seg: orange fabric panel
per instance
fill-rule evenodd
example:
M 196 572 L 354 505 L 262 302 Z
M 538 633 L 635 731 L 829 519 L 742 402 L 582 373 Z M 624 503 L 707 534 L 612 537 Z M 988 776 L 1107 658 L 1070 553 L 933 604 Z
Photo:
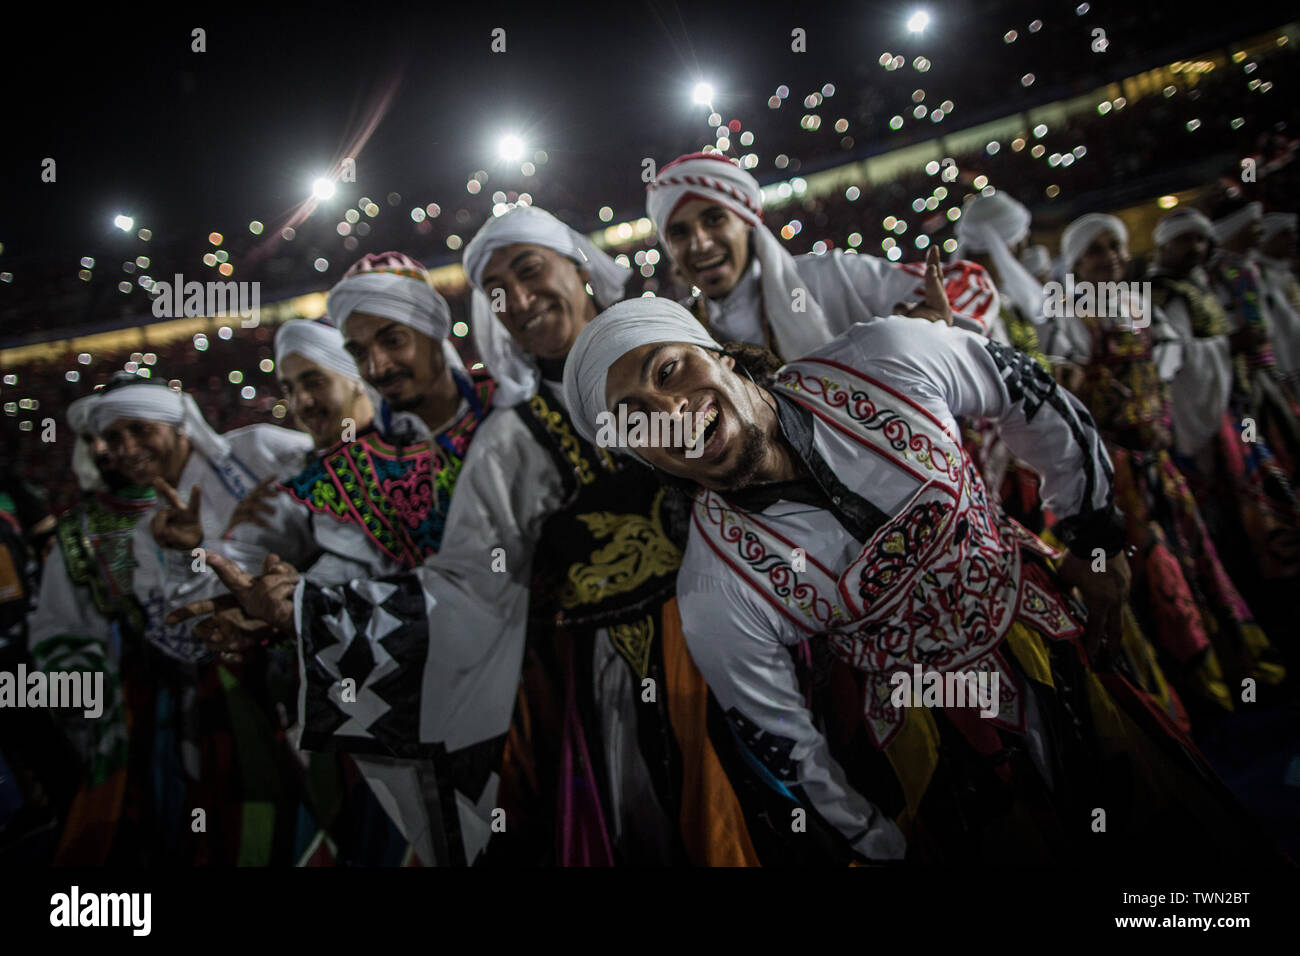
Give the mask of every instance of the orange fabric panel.
M 707 688 L 687 649 L 675 596 L 662 609 L 663 653 L 668 685 L 667 700 L 670 719 L 682 756 L 681 833 L 688 853 L 695 864 L 710 866 L 758 866 L 759 859 L 750 839 L 742 809 L 708 737 L 706 720 Z

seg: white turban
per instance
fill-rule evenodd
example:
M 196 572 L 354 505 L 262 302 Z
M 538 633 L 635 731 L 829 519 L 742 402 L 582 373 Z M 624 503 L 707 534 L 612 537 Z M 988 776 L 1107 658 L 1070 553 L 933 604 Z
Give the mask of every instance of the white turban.
M 327 301 L 327 315 L 331 324 L 341 330 L 348 316 L 357 311 L 388 318 L 408 326 L 431 338 L 444 340 L 450 332 L 450 311 L 447 303 L 425 279 L 415 275 L 384 270 L 375 270 L 346 276 L 331 289 Z
M 67 422 L 74 435 L 74 445 L 72 466 L 74 475 L 82 492 L 90 492 L 104 489 L 106 486 L 95 462 L 91 441 L 82 436 L 91 431 L 90 418 L 92 404 L 98 397 L 98 392 L 92 392 L 70 403 L 67 413 Z
M 809 354 L 832 338 L 824 313 L 800 278 L 792 255 L 762 222 L 761 191 L 757 180 L 730 160 L 720 156 L 699 153 L 681 157 L 661 169 L 656 178 L 647 188 L 647 215 L 653 221 L 661 241 L 667 250 L 666 228 L 673 214 L 681 204 L 691 199 L 702 199 L 721 204 L 734 212 L 752 227 L 754 250 L 760 269 L 760 286 L 765 314 L 771 325 L 777 348 L 784 357 Z M 804 311 L 795 312 L 793 292 L 802 288 Z
M 1236 235 L 1248 224 L 1253 221 L 1259 221 L 1262 217 L 1262 203 L 1256 201 L 1247 204 L 1233 213 L 1214 221 L 1213 226 L 1215 238 L 1221 243 L 1230 239 Z
M 1214 228 L 1212 223 L 1204 213 L 1192 207 L 1185 207 L 1167 214 L 1159 220 L 1153 233 L 1154 243 L 1159 247 L 1180 236 L 1189 233 L 1194 233 L 1212 240 L 1214 236 Z
M 342 333 L 337 328 L 317 321 L 301 320 L 290 320 L 278 328 L 275 339 L 275 364 L 280 367 L 286 355 L 296 354 L 327 370 L 359 383 L 363 381 L 354 359 L 344 348 Z
M 90 417 L 93 402 L 98 398 L 98 392 L 93 392 L 74 401 L 68 406 L 67 417 L 68 425 L 73 432 L 80 435 L 91 430 Z
M 1099 213 L 1089 213 L 1075 220 L 1066 227 L 1061 237 L 1061 264 L 1064 272 L 1069 272 L 1074 268 L 1089 246 L 1096 238 L 1107 233 L 1114 233 L 1126 247 L 1129 240 L 1127 230 L 1123 222 L 1115 216 Z
M 158 384 L 141 383 L 100 391 L 91 406 L 90 427 L 99 436 L 115 421 L 122 418 L 143 420 L 171 425 L 178 428 L 214 469 L 220 473 L 240 499 L 254 486 L 248 475 L 233 459 L 229 442 L 213 430 L 203 417 L 192 395 Z
M 1032 216 L 1025 206 L 1003 191 L 987 196 L 980 195 L 966 206 L 955 230 L 958 245 L 954 258 L 961 258 L 973 253 L 983 253 L 991 256 L 998 272 L 998 292 L 1016 305 L 1034 323 L 1039 324 L 1044 321 L 1042 284 L 1013 256 L 1009 248 L 1029 235 Z
M 588 442 L 594 442 L 598 431 L 598 415 L 608 410 L 606 399 L 606 383 L 610 366 L 629 351 L 645 345 L 666 342 L 683 342 L 720 352 L 720 346 L 689 311 L 670 299 L 657 297 L 640 297 L 621 302 L 601 314 L 581 331 L 565 362 L 563 388 L 566 406 L 576 429 Z
M 392 319 L 440 342 L 444 356 L 451 367 L 464 370 L 463 362 L 448 338 L 451 326 L 451 315 L 448 303 L 432 286 L 422 265 L 401 253 L 387 252 L 380 254 L 369 254 L 356 262 L 332 289 L 327 300 L 327 321 L 341 331 L 348 316 L 357 311 Z
M 1036 276 L 1040 273 L 1046 274 L 1050 272 L 1052 267 L 1052 259 L 1049 250 L 1041 244 L 1026 246 L 1020 256 L 1020 261 L 1030 273 Z
M 493 404 L 503 407 L 513 406 L 529 399 L 537 390 L 540 374 L 537 361 L 516 342 L 500 319 L 493 313 L 489 299 L 483 288 L 483 272 L 492 254 L 501 248 L 516 244 L 538 245 L 553 250 L 589 272 L 591 289 L 598 307 L 604 309 L 621 299 L 632 270 L 620 265 L 586 238 L 546 211 L 532 206 L 515 205 L 502 215 L 489 219 L 466 246 L 463 261 L 465 272 L 474 289 L 471 298 L 471 320 L 476 343 L 486 368 L 498 384 Z
M 1296 213 L 1268 213 L 1262 217 L 1261 222 L 1263 230 L 1262 241 L 1267 241 L 1279 233 L 1287 230 L 1296 231 L 1298 218 Z

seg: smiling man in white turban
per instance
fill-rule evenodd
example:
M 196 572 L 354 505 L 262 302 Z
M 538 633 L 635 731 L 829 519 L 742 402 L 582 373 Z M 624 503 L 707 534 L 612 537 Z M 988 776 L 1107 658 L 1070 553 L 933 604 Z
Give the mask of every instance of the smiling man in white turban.
M 233 530 L 227 547 L 252 547 L 281 559 L 268 564 L 262 577 L 292 597 L 298 569 L 304 584 L 297 592 L 306 639 L 292 642 L 299 656 L 298 715 L 303 749 L 350 753 L 412 855 L 427 865 L 466 861 L 451 842 L 463 832 L 483 833 L 491 823 L 477 797 L 486 780 L 467 781 L 439 753 L 392 732 L 422 717 L 417 683 L 388 682 L 396 669 L 418 674 L 426 649 L 390 636 L 366 668 L 312 642 L 320 628 L 311 596 L 354 580 L 370 581 L 416 567 L 442 547 L 448 512 L 470 447 L 495 406 L 496 384 L 487 371 L 469 373 L 448 341 L 451 313 L 420 264 L 399 252 L 365 256 L 335 285 L 326 304 L 331 325 L 307 322 L 289 323 L 277 335 L 277 361 L 286 400 L 317 438 L 317 451 L 304 469 L 284 480 L 262 528 L 247 523 Z M 185 616 L 219 610 L 208 632 L 214 644 L 245 652 L 255 640 L 292 641 L 294 620 L 261 620 L 245 615 L 234 593 L 186 608 Z M 217 557 L 210 561 L 233 592 L 252 587 L 253 577 Z M 471 803 L 429 801 L 429 795 L 445 787 L 474 790 Z M 339 699 L 343 674 L 358 684 L 355 710 Z M 378 416 L 371 422 L 370 388 L 384 395 Z M 359 863 L 401 862 L 368 854 Z
M 1211 528 L 1219 556 L 1268 633 L 1286 633 L 1293 615 L 1290 599 L 1278 584 L 1300 574 L 1300 510 L 1293 479 L 1274 452 L 1272 439 L 1253 410 L 1251 380 L 1264 371 L 1249 360 L 1261 343 L 1257 323 L 1235 325 L 1216 294 L 1206 264 L 1215 240 L 1215 224 L 1201 211 L 1187 206 L 1166 214 L 1155 227 L 1156 256 L 1146 278 L 1152 282 L 1153 302 L 1179 340 L 1183 359 L 1171 387 L 1174 433 L 1178 463 Z M 1249 208 L 1241 219 L 1248 225 L 1255 214 Z M 1239 284 L 1249 280 L 1238 270 Z
M 1170 379 L 1177 370 L 1182 345 L 1158 309 L 1138 294 L 1127 301 L 1105 293 L 1105 288 L 1128 290 L 1128 231 L 1117 217 L 1091 212 L 1069 224 L 1062 235 L 1062 268 L 1075 276 L 1076 301 L 1071 321 L 1077 322 L 1092 349 L 1079 360 L 1086 374 L 1076 394 L 1085 403 L 1105 438 L 1120 488 L 1125 489 L 1129 552 L 1141 586 L 1133 601 L 1149 639 L 1165 651 L 1164 671 L 1177 691 L 1167 690 L 1158 665 L 1133 627 L 1125 642 L 1143 686 L 1164 709 L 1190 731 L 1192 724 L 1179 699 L 1206 707 L 1214 714 L 1234 709 L 1232 688 L 1246 678 L 1276 685 L 1283 676 L 1268 641 L 1218 557 L 1202 515 L 1173 456 Z
M 521 205 L 487 222 L 465 249 L 476 342 L 499 385 L 497 409 L 478 432 L 457 482 L 441 549 L 414 572 L 323 588 L 306 581 L 296 594 L 296 618 L 308 657 L 334 661 L 344 647 L 372 646 L 375 659 L 400 658 L 373 673 L 399 685 L 404 698 L 386 714 L 368 699 L 392 700 L 393 693 L 358 674 L 358 707 L 329 703 L 338 721 L 387 745 L 453 757 L 465 773 L 445 781 L 444 802 L 461 806 L 463 827 L 446 831 L 447 860 L 468 863 L 480 858 L 492 831 L 491 809 L 507 804 L 507 832 L 493 843 L 508 860 L 540 842 L 544 860 L 565 865 L 674 862 L 684 855 L 699 862 L 744 863 L 754 860 L 741 814 L 702 724 L 707 694 L 686 653 L 671 599 L 679 552 L 665 528 L 673 517 L 653 476 L 639 466 L 577 438 L 559 389 L 564 359 L 581 329 L 619 297 L 629 273 L 552 215 Z M 526 646 L 532 648 L 520 707 L 531 719 L 513 732 L 505 765 L 501 749 L 512 720 Z M 556 726 L 543 723 L 549 711 L 535 695 L 549 687 L 559 698 Z M 530 787 L 515 765 L 531 757 L 536 780 Z M 710 809 L 729 799 L 725 814 L 689 810 L 706 797 Z M 250 613 L 262 613 L 251 594 Z M 647 680 L 658 689 L 643 697 Z
M 317 456 L 343 441 L 370 431 L 379 397 L 365 383 L 338 330 L 322 322 L 292 319 L 279 327 L 275 340 L 275 366 L 280 387 L 293 418 L 312 438 Z M 186 512 L 193 519 L 186 524 L 173 520 L 170 530 L 174 546 L 185 551 L 202 544 L 205 549 L 241 559 L 246 566 L 260 567 L 264 556 L 273 550 L 298 568 L 310 566 L 308 556 L 312 550 L 309 524 L 292 499 L 277 495 L 273 482 L 284 476 L 276 475 L 265 479 L 234 508 L 225 536 L 252 546 L 224 551 L 219 538 L 204 537 L 197 509 Z M 309 463 L 315 456 L 306 452 L 302 460 Z M 356 553 L 345 548 L 343 555 Z
M 662 167 L 647 188 L 647 211 L 668 254 L 688 285 L 699 288 L 702 294 L 686 304 L 719 342 L 736 341 L 764 347 L 780 355 L 798 355 L 820 346 L 852 325 L 904 310 L 917 316 L 983 330 L 997 311 L 997 295 L 984 270 L 971 263 L 951 263 L 943 273 L 952 309 L 938 315 L 923 305 L 905 305 L 922 299 L 925 263 L 898 265 L 875 257 L 834 250 L 827 254 L 792 256 L 763 222 L 761 189 L 754 177 L 724 156 L 700 153 L 685 155 Z
M 136 535 L 151 533 L 164 548 L 160 553 L 170 585 L 136 595 L 150 616 L 146 631 L 161 650 L 177 660 L 190 663 L 208 658 L 211 652 L 193 638 L 189 628 L 168 628 L 161 619 L 174 603 L 183 603 L 203 579 L 192 571 L 189 547 L 179 554 L 169 549 L 183 547 L 172 540 L 171 527 L 181 516 L 197 513 L 205 539 L 221 537 L 235 508 L 263 479 L 282 477 L 295 471 L 312 442 L 306 434 L 267 424 L 249 425 L 220 436 L 204 419 L 193 396 L 160 383 L 124 380 L 98 393 L 89 406 L 88 425 L 107 445 L 108 465 L 130 485 L 159 489 L 171 507 L 151 510 L 149 519 L 137 524 Z M 53 600 L 44 605 L 57 619 L 42 622 L 42 627 L 61 627 L 56 615 L 76 612 L 77 603 Z M 152 551 L 154 542 L 146 539 L 139 546 Z M 182 498 L 178 488 L 189 494 L 189 502 Z
M 190 553 L 158 546 L 157 539 L 166 540 L 170 519 L 203 506 L 202 525 L 205 535 L 219 536 L 236 504 L 263 478 L 291 473 L 311 444 L 309 436 L 271 425 L 253 425 L 219 436 L 202 417 L 192 395 L 125 374 L 78 409 L 89 408 L 88 425 L 106 444 L 108 467 L 130 485 L 105 498 L 105 509 L 85 514 L 86 527 L 71 529 L 47 558 L 38 605 L 29 628 L 33 657 L 51 662 L 70 647 L 99 647 L 111 685 L 136 683 L 136 695 L 124 699 L 158 704 L 157 719 L 175 722 L 157 738 L 174 740 L 175 753 L 153 752 L 136 765 L 157 772 L 164 805 L 153 804 L 154 785 L 138 777 L 117 778 L 145 801 L 141 825 L 121 828 L 114 817 L 81 849 L 124 854 L 121 859 L 226 860 L 224 848 L 234 846 L 246 861 L 268 861 L 267 829 L 249 825 L 265 807 L 242 787 L 244 777 L 222 778 L 228 769 L 214 750 L 200 746 L 214 736 L 234 732 L 246 753 L 267 743 L 267 734 L 225 716 L 243 705 L 220 682 L 212 653 L 194 633 L 192 624 L 168 624 L 165 614 L 209 582 Z M 186 807 L 208 808 L 208 829 L 204 835 L 191 832 Z M 149 729 L 156 716 L 147 710 L 131 715 L 128 726 Z M 132 733 L 131 748 L 153 747 L 152 729 Z M 107 761 L 94 766 L 91 777 L 102 783 L 114 778 Z M 156 488 L 170 501 L 171 509 L 159 509 Z M 173 488 L 178 486 L 190 493 L 188 505 Z
M 701 455 L 689 458 L 682 448 L 639 447 L 641 459 L 696 490 L 692 528 L 677 585 L 690 651 L 753 759 L 767 768 L 772 786 L 830 825 L 865 859 L 898 859 L 907 848 L 894 814 L 918 837 L 917 856 L 969 860 L 1068 860 L 1088 834 L 1088 814 L 1064 808 L 1095 806 L 1097 784 L 1132 788 L 1123 798 L 1108 790 L 1109 829 L 1117 852 L 1206 852 L 1165 819 L 1169 804 L 1180 803 L 1208 826 L 1224 818 L 1223 804 L 1196 781 L 1202 766 L 1165 756 L 1117 703 L 1144 713 L 1146 705 L 1119 674 L 1094 675 L 1083 664 L 1079 641 L 1103 660 L 1096 641 L 1112 633 L 1129 587 L 1121 517 L 1113 507 L 1109 463 L 1089 415 L 1044 370 L 1018 352 L 965 331 L 895 317 L 856 326 L 826 347 L 769 375 L 742 369 L 712 343 L 686 309 L 662 298 L 621 302 L 584 329 L 565 364 L 565 394 L 581 434 L 590 437 L 619 406 L 673 416 L 703 413 L 710 421 Z M 1070 552 L 1056 572 L 1044 562 L 1045 545 L 1008 521 L 987 495 L 963 447 L 952 438 L 960 415 L 992 417 L 1018 453 L 1038 469 Z M 892 788 L 853 774 L 855 747 L 832 748 L 808 711 L 789 648 L 809 638 L 826 641 L 859 674 L 863 712 L 846 733 L 862 732 L 892 761 L 902 798 L 884 797 Z M 900 698 L 898 677 L 922 668 L 943 673 L 998 672 L 1000 705 L 977 711 L 958 701 Z M 1166 789 L 1146 793 L 1072 749 L 1071 736 L 1158 762 Z M 1000 775 L 1012 783 L 996 801 L 968 801 L 969 788 Z M 1083 592 L 1088 621 L 1067 594 L 1072 584 Z M 1054 816 L 1064 833 L 1027 822 Z M 1105 707 L 1081 707 L 1083 697 L 1109 701 Z M 1094 572 L 1096 549 L 1107 556 L 1104 570 Z M 977 776 L 969 759 L 992 772 Z

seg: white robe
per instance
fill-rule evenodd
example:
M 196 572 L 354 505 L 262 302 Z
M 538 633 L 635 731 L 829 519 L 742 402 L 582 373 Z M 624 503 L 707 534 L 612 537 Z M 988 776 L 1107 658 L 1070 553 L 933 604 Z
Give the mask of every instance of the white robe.
M 133 577 L 135 595 L 147 614 L 147 638 L 170 656 L 188 662 L 209 656 L 193 639 L 191 624 L 168 626 L 162 620 L 173 608 L 196 599 L 210 586 L 215 574 L 195 571 L 193 555 L 160 548 L 149 530 L 153 515 L 166 504 L 160 499 L 138 519 L 133 532 L 133 552 L 138 565 Z M 112 625 L 98 613 L 86 589 L 75 587 L 69 579 L 60 549 L 54 548 L 47 559 L 37 606 L 29 621 L 29 646 L 34 648 L 46 638 L 69 633 L 95 637 L 108 643 Z M 236 429 L 223 436 L 230 442 L 232 455 L 256 481 L 272 476 L 283 477 L 296 472 L 311 444 L 309 435 L 267 424 L 259 424 Z M 193 486 L 199 486 L 201 497 L 201 521 L 205 537 L 217 537 L 224 529 L 238 500 L 218 473 L 196 449 L 188 457 L 177 485 L 178 494 L 187 502 Z
M 824 313 L 832 335 L 839 336 L 855 323 L 892 315 L 900 302 L 918 300 L 916 290 L 921 281 L 918 277 L 902 270 L 898 265 L 874 256 L 833 250 L 826 254 L 805 254 L 793 257 L 797 272 Z M 755 256 L 747 272 L 727 296 L 718 300 L 706 298 L 709 321 L 719 341 L 738 341 L 758 345 L 765 345 L 762 323 L 760 264 Z M 971 321 L 958 316 L 955 323 L 974 331 L 988 333 Z M 997 305 L 994 301 L 991 312 L 996 315 Z
M 550 453 L 539 444 L 517 414 L 508 409 L 496 409 L 477 428 L 454 488 L 440 550 L 414 571 L 426 595 L 430 647 L 423 679 L 420 743 L 441 743 L 451 752 L 506 733 L 512 716 L 524 649 L 532 557 L 544 520 L 563 505 L 564 485 Z M 423 861 L 435 861 L 424 804 L 410 761 L 363 756 L 356 759 L 380 802 Z M 477 807 L 458 795 L 466 859 L 472 862 L 485 847 L 491 833 L 491 814 L 499 781 L 494 773 Z M 341 559 L 324 573 L 309 572 L 307 578 L 323 584 L 362 589 L 369 579 L 400 570 L 382 559 L 368 538 L 351 552 L 376 570 L 349 574 Z M 315 539 L 334 558 L 330 518 L 312 516 Z M 294 595 L 296 623 L 301 621 L 304 587 L 300 584 Z M 500 548 L 504 571 L 493 572 L 494 550 Z
M 892 839 L 878 814 L 872 826 L 873 806 L 850 786 L 806 707 L 787 648 L 806 637 L 790 620 L 739 578 L 693 528 L 676 585 L 686 640 L 693 657 L 725 713 L 734 709 L 769 739 L 794 742 L 789 754 L 796 780 L 819 814 L 867 857 L 889 856 Z M 1014 453 L 1042 475 L 1044 506 L 1065 517 L 1084 510 L 1085 471 L 1094 479 L 1089 509 L 1106 506 L 1111 486 L 1102 472 L 1110 466 L 1100 438 L 1079 401 L 1065 393 L 1072 414 L 1069 421 L 1044 402 L 1027 421 L 1022 402 L 1014 401 L 983 339 L 969 332 L 898 318 L 857 325 L 815 354 L 859 370 L 896 389 L 931 412 L 956 436 L 956 418 L 991 418 Z M 846 457 L 846 442 L 827 439 L 824 423 L 814 424 L 815 446 L 840 480 L 888 515 L 896 515 L 920 487 L 918 481 L 894 465 L 856 449 Z M 762 510 L 764 522 L 837 575 L 860 555 L 865 543 L 852 537 L 830 512 L 782 499 Z M 1042 746 L 1031 738 L 1031 752 Z M 1036 721 L 1030 713 L 1031 736 Z
M 514 410 L 497 409 L 477 428 L 454 489 L 440 549 L 413 572 L 423 590 L 429 627 L 429 648 L 422 680 L 419 741 L 455 751 L 507 733 L 512 719 L 524 654 L 534 553 L 541 539 L 545 522 L 567 504 L 565 481 L 552 456 Z M 611 809 L 611 835 L 617 842 L 627 819 L 646 813 L 647 802 L 657 799 L 645 785 L 650 778 L 625 709 L 601 706 L 599 715 Z M 637 699 L 627 668 L 603 628 L 597 631 L 591 668 L 596 699 L 621 703 Z M 466 857 L 471 863 L 487 844 L 499 778 L 494 773 L 476 808 L 463 794 L 457 794 Z M 383 782 L 389 792 L 377 794 L 406 834 L 424 814 L 412 772 L 398 769 Z M 371 582 L 355 578 L 345 586 L 360 595 L 372 594 Z M 295 592 L 295 618 L 300 634 L 304 587 Z M 563 403 L 561 383 L 547 382 L 553 396 Z
M 156 544 L 150 529 L 151 518 L 164 503 L 156 500 L 154 506 L 140 515 L 130 535 L 135 566 L 132 575 L 133 592 L 144 613 L 145 639 L 183 667 L 192 667 L 212 656 L 193 634 L 194 621 L 169 626 L 164 619 L 173 608 L 203 596 L 216 574 L 196 572 L 191 554 L 164 549 Z M 66 634 L 95 640 L 94 650 L 86 650 L 85 663 L 117 673 L 121 662 L 121 647 L 116 644 L 114 624 L 98 610 L 88 588 L 74 584 L 68 574 L 62 548 L 55 545 L 46 559 L 35 610 L 30 614 L 28 643 L 34 658 L 40 662 L 43 642 Z M 233 454 L 257 480 L 273 475 L 280 477 L 296 471 L 311 442 L 307 435 L 270 425 L 254 425 L 227 433 Z M 224 528 L 236 501 L 210 463 L 195 449 L 185 463 L 177 490 L 186 501 L 195 484 L 201 488 L 202 503 L 201 518 L 206 533 Z M 185 747 L 181 755 L 187 773 L 193 778 L 199 773 L 199 754 Z M 75 742 L 89 736 L 75 724 L 83 719 L 78 711 L 65 728 Z
M 372 579 L 401 572 L 401 565 L 381 549 L 359 525 L 314 512 L 281 491 L 269 501 L 274 513 L 266 518 L 267 529 L 248 522 L 236 526 L 226 538 L 205 543 L 236 561 L 255 574 L 270 551 L 301 570 L 303 579 L 325 587 L 343 585 L 354 579 Z M 425 805 L 412 761 L 373 755 L 353 754 L 357 767 L 399 832 L 423 862 L 430 863 L 437 859 Z M 454 414 L 438 428 L 430 429 L 416 414 L 400 412 L 394 414 L 389 425 L 399 428 L 416 441 L 430 441 L 464 417 L 471 408 L 463 396 Z M 484 844 L 491 826 L 490 805 L 477 809 L 464 800 L 458 810 L 463 834 L 480 834 Z M 497 418 L 512 417 L 501 412 L 489 416 L 477 429 L 469 447 L 474 448 Z M 467 857 L 472 861 L 480 844 L 467 839 Z M 458 498 L 465 477 L 462 473 L 452 493 L 453 502 Z M 298 741 L 302 728 L 300 724 L 289 731 L 290 740 Z M 300 612 L 302 587 L 295 594 L 295 613 Z M 305 699 L 300 688 L 299 722 Z M 449 524 L 444 533 L 445 542 L 451 529 Z
M 1162 379 L 1170 383 L 1173 433 L 1176 453 L 1193 458 L 1203 450 L 1220 428 L 1223 416 L 1228 410 L 1234 375 L 1229 341 L 1227 335 L 1199 337 L 1195 335 L 1187 301 L 1180 297 L 1170 299 L 1157 313 L 1175 340 L 1157 349 L 1156 356 Z M 1207 281 L 1201 275 L 1200 284 L 1206 289 Z

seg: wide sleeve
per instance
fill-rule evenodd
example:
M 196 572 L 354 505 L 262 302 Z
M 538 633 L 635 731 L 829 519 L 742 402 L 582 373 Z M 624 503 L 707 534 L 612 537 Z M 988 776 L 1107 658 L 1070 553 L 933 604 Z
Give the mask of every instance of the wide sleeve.
M 247 522 L 239 524 L 223 538 L 205 538 L 199 548 L 202 554 L 216 553 L 234 562 L 251 575 L 260 575 L 267 554 L 273 553 L 299 570 L 307 571 L 322 553 L 313 537 L 310 512 L 283 492 L 267 500 L 274 512 L 263 519 L 269 524 L 266 528 Z M 194 550 L 187 552 L 164 550 L 162 556 L 165 568 L 164 590 L 166 606 L 169 611 L 197 601 L 214 598 L 228 592 L 226 587 Z
M 892 820 L 848 784 L 843 770 L 832 757 L 827 740 L 816 727 L 800 691 L 791 655 L 780 639 L 781 626 L 774 612 L 762 607 L 730 577 L 691 570 L 697 563 L 689 553 L 678 581 L 678 598 L 685 636 L 691 655 L 747 752 L 746 759 L 768 785 L 815 814 L 841 834 L 857 853 L 874 860 L 902 859 L 906 841 Z M 696 548 L 699 539 L 692 538 L 691 549 Z
M 863 254 L 849 254 L 836 250 L 826 255 L 804 255 L 795 259 L 800 275 L 821 307 L 834 334 L 841 334 L 854 324 L 895 314 L 899 303 L 920 303 L 924 297 L 924 263 L 893 263 L 879 257 Z M 990 335 L 999 310 L 999 295 L 987 271 L 977 264 L 963 260 L 955 260 L 942 265 L 945 291 L 958 326 L 982 335 Z
M 340 716 L 351 718 L 345 728 L 353 736 L 389 737 L 385 749 L 396 749 L 400 727 L 423 744 L 438 743 L 452 751 L 500 735 L 509 727 L 523 653 L 533 553 L 546 518 L 563 506 L 564 486 L 556 464 L 513 411 L 495 411 L 476 434 L 453 492 L 441 549 L 416 570 L 373 579 L 355 579 L 340 587 L 324 587 L 303 579 L 295 594 L 295 614 L 304 680 L 300 702 L 307 746 L 314 726 L 334 729 Z M 340 704 L 338 682 L 347 669 L 357 678 L 356 702 Z M 367 670 L 350 667 L 348 657 L 374 662 Z M 358 640 L 368 647 L 353 650 Z
M 243 427 L 227 433 L 223 436 L 230 442 L 233 453 L 255 476 L 259 481 L 269 477 L 284 478 L 299 471 L 303 466 L 305 456 L 312 450 L 313 444 L 311 437 L 307 433 L 274 425 L 262 423 Z
M 1196 336 L 1185 304 L 1178 299 L 1168 303 L 1160 312 L 1166 326 L 1176 338 L 1181 354 L 1177 369 L 1170 381 L 1170 392 L 1175 442 L 1180 453 L 1191 455 L 1200 450 L 1218 430 L 1229 403 L 1233 381 L 1232 357 L 1227 336 Z
M 37 603 L 28 620 L 28 645 L 35 661 L 40 659 L 42 644 L 51 639 L 63 636 L 74 636 L 78 638 L 92 638 L 102 643 L 106 654 L 111 636 L 111 627 L 108 621 L 98 613 L 87 589 L 76 586 L 69 576 L 62 550 L 57 544 L 50 551 L 44 563 Z
M 1123 523 L 1113 504 L 1112 466 L 1095 423 L 1081 401 L 1055 383 L 1051 375 L 1022 352 L 962 330 L 892 318 L 872 326 L 860 326 L 849 333 L 860 365 L 931 408 L 941 418 L 988 418 L 995 422 L 1004 441 L 1016 456 L 1041 476 L 1043 502 L 1060 520 L 1054 530 L 1078 554 L 1088 554 L 1097 546 L 1110 555 L 1123 546 Z
M 300 570 L 306 570 L 319 556 L 321 550 L 314 537 L 311 511 L 285 491 L 281 490 L 265 500 L 271 509 L 271 514 L 261 516 L 267 527 L 248 521 L 242 522 L 227 532 L 221 541 L 210 543 L 218 550 L 237 560 L 244 553 L 256 553 L 262 555 L 273 552 Z

